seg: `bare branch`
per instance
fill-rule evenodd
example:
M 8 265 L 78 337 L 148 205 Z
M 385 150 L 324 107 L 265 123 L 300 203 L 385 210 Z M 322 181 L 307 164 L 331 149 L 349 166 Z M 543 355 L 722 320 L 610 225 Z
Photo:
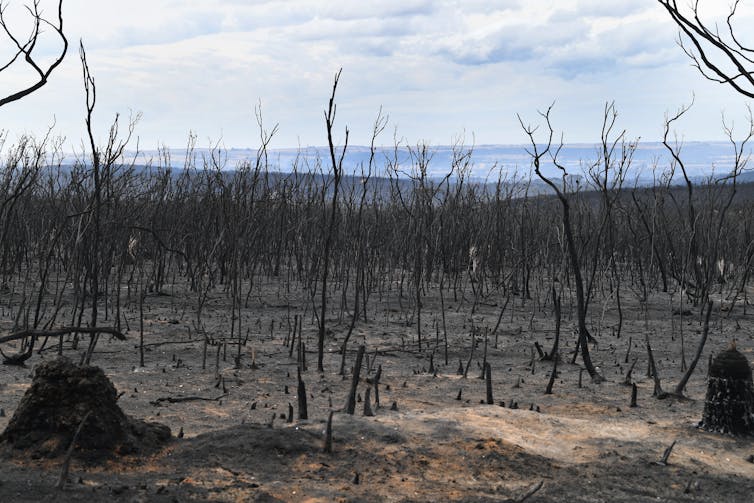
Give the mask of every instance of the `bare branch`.
M 92 334 L 105 333 L 113 336 L 120 340 L 126 340 L 126 337 L 119 331 L 113 328 L 105 327 L 64 327 L 62 328 L 47 330 L 35 330 L 31 329 L 18 331 L 5 336 L 0 337 L 0 343 L 3 343 L 28 337 L 52 337 L 64 335 L 71 333 L 85 333 Z
M 0 26 L 5 34 L 13 43 L 17 49 L 16 53 L 7 63 L 0 67 L 0 71 L 7 69 L 17 61 L 22 54 L 25 61 L 34 71 L 38 76 L 38 80 L 30 86 L 4 97 L 0 99 L 0 106 L 19 100 L 41 88 L 48 82 L 50 76 L 63 60 L 68 48 L 68 41 L 63 31 L 62 0 L 58 4 L 57 24 L 47 20 L 39 9 L 39 0 L 35 0 L 32 7 L 26 6 L 34 21 L 34 26 L 31 33 L 26 41 L 22 43 L 18 38 L 14 36 L 6 22 L 5 13 L 7 6 L 0 5 Z M 62 43 L 62 47 L 57 57 L 47 67 L 42 67 L 34 57 L 33 51 L 42 32 L 41 24 L 51 27 Z
M 697 68 L 704 77 L 711 81 L 729 85 L 742 95 L 754 99 L 754 61 L 748 54 L 754 52 L 752 48 L 745 47 L 735 35 L 733 24 L 739 1 L 734 2 L 726 19 L 730 40 L 723 39 L 716 27 L 713 32 L 699 16 L 699 2 L 695 1 L 689 8 L 690 14 L 683 13 L 676 0 L 657 0 L 667 10 L 673 20 L 679 26 L 682 35 L 678 43 L 692 61 L 693 66 Z M 683 41 L 683 37 L 689 40 L 693 46 L 693 50 L 686 46 Z

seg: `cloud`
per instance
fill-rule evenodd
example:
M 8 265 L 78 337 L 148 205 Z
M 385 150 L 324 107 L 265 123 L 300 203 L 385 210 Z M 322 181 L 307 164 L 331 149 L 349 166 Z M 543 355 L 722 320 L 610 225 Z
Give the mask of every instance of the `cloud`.
M 643 42 L 642 52 L 647 52 L 646 41 L 658 38 L 643 36 L 652 33 L 646 20 L 658 17 L 656 6 L 651 2 L 617 1 L 606 4 L 597 0 L 524 2 L 516 1 L 486 2 L 432 2 L 428 0 L 348 2 L 315 1 L 257 2 L 220 1 L 188 2 L 149 2 L 137 0 L 108 22 L 107 31 L 93 36 L 92 45 L 123 48 L 144 45 L 168 44 L 211 35 L 223 36 L 228 33 L 243 33 L 250 40 L 267 39 L 267 47 L 283 43 L 295 49 L 304 58 L 313 44 L 329 46 L 334 54 L 388 56 L 401 52 L 420 57 L 440 56 L 451 62 L 468 65 L 491 64 L 506 61 L 537 60 L 558 69 L 554 62 L 566 51 L 570 60 L 594 58 L 598 62 L 607 57 L 611 45 L 635 18 L 638 35 L 612 51 L 620 58 L 630 43 Z M 105 13 L 95 10 L 87 15 L 99 17 Z
M 159 141 L 182 145 L 188 130 L 197 130 L 201 138 L 224 138 L 229 146 L 247 146 L 257 139 L 252 109 L 261 99 L 268 123 L 280 122 L 279 146 L 325 143 L 321 114 L 331 89 L 333 75 L 341 66 L 344 70 L 338 95 L 338 125 L 351 127 L 353 141 L 366 144 L 376 112 L 382 105 L 403 137 L 446 143 L 464 130 L 486 144 L 523 141 L 514 113 L 533 112 L 556 99 L 571 141 L 593 138 L 604 102 L 613 99 L 628 110 L 626 127 L 637 125 L 636 135 L 655 134 L 665 109 L 673 107 L 695 87 L 703 89 L 708 109 L 725 107 L 735 98 L 701 80 L 673 41 L 677 30 L 655 0 L 487 0 L 443 1 L 421 0 L 348 2 L 328 0 L 257 1 L 253 0 L 133 0 L 128 2 L 65 0 L 66 30 L 73 44 L 82 37 L 98 87 L 98 115 L 103 125 L 117 112 L 144 111 L 137 132 L 150 146 Z M 21 128 L 50 123 L 52 116 L 73 141 L 80 137 L 83 108 L 80 67 L 73 49 L 48 86 L 21 106 L 0 110 L 5 126 Z

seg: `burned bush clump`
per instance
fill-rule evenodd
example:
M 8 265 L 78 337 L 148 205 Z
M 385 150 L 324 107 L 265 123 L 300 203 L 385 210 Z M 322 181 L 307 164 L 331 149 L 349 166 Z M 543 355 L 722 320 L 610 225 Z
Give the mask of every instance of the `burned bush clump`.
M 18 449 L 29 452 L 32 456 L 56 457 L 66 451 L 79 425 L 86 418 L 77 440 L 76 452 L 85 457 L 95 457 L 112 454 L 135 454 L 153 450 L 171 439 L 170 428 L 158 423 L 150 423 L 125 415 L 117 404 L 117 390 L 99 367 L 89 366 L 79 367 L 66 358 L 59 358 L 39 365 L 35 370 L 32 384 L 25 394 L 5 430 L 0 436 L 0 442 Z
M 709 371 L 708 386 L 703 417 L 699 425 L 703 429 L 714 432 L 736 435 L 745 435 L 754 434 L 754 390 L 752 384 L 752 371 L 747 358 L 732 346 L 718 355 L 713 361 Z

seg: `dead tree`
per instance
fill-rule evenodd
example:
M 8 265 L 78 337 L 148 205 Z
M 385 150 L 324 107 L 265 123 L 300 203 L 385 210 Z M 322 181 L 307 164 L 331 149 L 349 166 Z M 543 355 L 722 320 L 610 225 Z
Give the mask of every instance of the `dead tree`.
M 346 412 L 351 415 L 354 415 L 357 398 L 356 395 L 359 382 L 361 369 L 364 355 L 366 349 L 364 345 L 361 345 L 358 350 L 353 371 L 352 381 L 347 401 Z
M 726 27 L 721 31 L 716 22 L 711 26 L 701 18 L 699 0 L 692 1 L 687 7 L 679 7 L 677 0 L 657 0 L 667 11 L 680 30 L 679 45 L 690 58 L 693 64 L 707 80 L 732 86 L 737 92 L 749 98 L 754 98 L 754 48 L 743 45 L 737 36 L 734 25 L 740 0 L 735 0 L 731 6 L 725 22 Z
M 336 154 L 336 149 L 332 135 L 336 111 L 335 96 L 337 86 L 342 70 L 339 70 L 335 76 L 328 109 L 325 113 L 325 120 L 328 138 L 329 151 L 332 170 L 332 177 L 333 187 L 331 208 L 325 236 L 322 257 L 323 262 L 321 292 L 321 298 L 318 341 L 318 351 L 317 368 L 319 372 L 323 372 L 324 347 L 327 294 L 327 284 L 330 261 L 330 253 L 336 221 L 339 189 L 343 170 L 343 162 L 348 144 L 349 131 L 346 126 L 344 143 L 339 154 Z M 322 189 L 322 199 L 326 197 L 327 190 Z
M 92 190 L 89 203 L 90 211 L 80 217 L 86 222 L 85 227 L 84 243 L 86 247 L 84 253 L 86 277 L 89 281 L 89 293 L 92 299 L 90 326 L 95 328 L 98 324 L 101 281 L 107 275 L 107 260 L 99 250 L 103 242 L 104 214 L 104 202 L 110 195 L 102 188 L 109 185 L 115 165 L 122 159 L 123 153 L 132 136 L 140 116 L 132 117 L 124 140 L 119 137 L 119 115 L 116 115 L 109 131 L 108 140 L 104 148 L 98 147 L 94 139 L 93 116 L 96 100 L 96 88 L 95 81 L 89 69 L 83 42 L 81 42 L 79 47 L 84 81 L 86 112 L 85 122 L 91 157 Z M 93 350 L 99 335 L 95 333 L 92 338 L 83 363 L 89 364 Z
M 19 100 L 38 90 L 48 82 L 50 76 L 63 60 L 68 49 L 68 42 L 63 30 L 62 0 L 58 1 L 57 21 L 53 22 L 46 18 L 39 7 L 40 0 L 34 0 L 32 5 L 25 8 L 32 17 L 33 27 L 29 36 L 25 39 L 18 38 L 7 24 L 6 17 L 7 4 L 0 4 L 0 26 L 12 45 L 15 46 L 15 54 L 5 63 L 0 68 L 0 72 L 9 68 L 22 58 L 35 75 L 35 82 L 22 89 L 0 98 L 0 106 Z M 38 43 L 43 40 L 44 27 L 49 27 L 60 40 L 62 47 L 56 57 L 47 65 L 41 63 L 34 53 Z
M 68 47 L 68 42 L 63 30 L 62 0 L 58 1 L 57 20 L 51 21 L 45 17 L 39 6 L 39 0 L 34 0 L 31 6 L 26 4 L 25 8 L 31 17 L 32 27 L 27 38 L 18 38 L 9 25 L 6 16 L 8 5 L 0 3 L 0 27 L 4 33 L 13 54 L 4 63 L 0 63 L 0 72 L 20 67 L 20 61 L 24 61 L 34 75 L 34 81 L 25 87 L 0 98 L 0 107 L 23 98 L 43 87 L 48 81 L 51 74 L 60 64 L 64 58 Z M 5 195 L 0 202 L 0 234 L 2 241 L 6 242 L 8 231 L 7 217 L 20 198 L 25 193 L 35 184 L 42 164 L 43 148 L 49 138 L 50 130 L 47 135 L 37 146 L 25 137 L 16 151 L 24 157 L 33 154 L 37 161 L 29 170 L 26 162 L 22 162 L 19 176 L 14 176 L 20 164 L 11 162 L 4 167 L 3 182 L 3 190 L 12 187 L 12 191 L 2 190 Z M 48 44 L 49 39 L 43 35 L 45 26 L 51 28 L 54 37 L 59 38 L 61 45 L 60 52 L 50 61 L 48 57 L 44 64 L 35 52 L 38 43 Z M 31 355 L 31 348 L 27 353 L 22 353 L 19 360 L 21 363 Z M 35 329 L 39 313 L 38 306 L 35 315 Z M 4 255 L 2 264 L 5 271 L 6 267 Z
M 431 278 L 431 269 L 434 260 L 438 222 L 437 208 L 440 195 L 449 184 L 449 180 L 459 165 L 459 152 L 454 151 L 454 159 L 448 172 L 440 180 L 433 180 L 429 172 L 429 166 L 434 153 L 427 143 L 421 142 L 414 148 L 408 146 L 407 151 L 411 165 L 410 172 L 404 171 L 401 167 L 401 161 L 399 157 L 399 145 L 396 140 L 392 154 L 387 160 L 386 168 L 393 195 L 407 217 L 408 228 L 402 246 L 404 256 L 402 260 L 406 266 L 413 259 L 412 275 L 413 279 L 415 319 L 417 330 L 417 348 L 422 351 L 422 317 L 424 282 Z M 403 189 L 404 182 L 411 189 Z
M 694 371 L 703 351 L 709 332 L 709 323 L 713 305 L 712 301 L 708 302 L 704 320 L 702 337 L 697 348 L 694 358 L 674 390 L 675 395 L 679 396 L 683 396 L 684 389 Z
M 671 179 L 677 168 L 681 173 L 685 188 L 686 196 L 685 207 L 671 197 L 677 208 L 679 219 L 685 227 L 684 232 L 688 241 L 681 265 L 672 269 L 677 280 L 692 298 L 695 304 L 705 304 L 710 294 L 713 284 L 718 278 L 718 261 L 726 258 L 720 245 L 725 229 L 726 218 L 736 197 L 739 176 L 743 173 L 749 158 L 746 152 L 748 144 L 754 137 L 754 117 L 749 109 L 748 127 L 742 140 L 735 140 L 732 126 L 723 121 L 723 128 L 733 150 L 733 165 L 729 171 L 721 176 L 710 178 L 706 187 L 696 187 L 691 179 L 684 161 L 681 156 L 682 142 L 676 140 L 671 143 L 670 136 L 672 126 L 686 114 L 692 105 L 682 106 L 675 114 L 665 119 L 663 145 L 671 157 L 670 174 Z M 706 205 L 701 203 L 696 188 L 707 194 Z M 686 270 L 691 268 L 690 275 Z
M 354 233 L 357 246 L 356 271 L 353 305 L 353 310 L 348 330 L 341 345 L 341 362 L 339 374 L 345 376 L 345 363 L 347 346 L 358 319 L 361 300 L 360 295 L 364 287 L 366 271 L 367 238 L 366 234 L 368 230 L 364 222 L 364 213 L 368 191 L 369 182 L 375 168 L 375 159 L 377 151 L 376 144 L 377 137 L 386 128 L 388 119 L 382 113 L 381 108 L 373 126 L 369 160 L 366 173 L 362 167 L 361 179 L 362 189 L 356 219 Z M 366 314 L 366 305 L 364 305 L 364 314 Z
M 568 174 L 564 166 L 558 160 L 558 156 L 563 146 L 562 137 L 558 146 L 553 145 L 554 130 L 550 120 L 551 105 L 546 111 L 540 113 L 546 124 L 546 131 L 547 141 L 543 146 L 537 143 L 535 135 L 538 128 L 525 124 L 519 115 L 519 122 L 531 143 L 531 150 L 527 149 L 527 153 L 531 156 L 535 172 L 539 178 L 553 190 L 561 204 L 563 229 L 567 245 L 568 256 L 573 271 L 577 302 L 578 330 L 578 340 L 576 344 L 580 345 L 583 362 L 593 381 L 600 383 L 603 379 L 592 362 L 589 351 L 588 342 L 591 337 L 586 325 L 586 311 L 588 301 L 585 294 L 578 249 L 575 242 L 571 218 L 571 207 L 568 195 L 567 182 Z M 563 179 L 562 188 L 542 172 L 542 162 L 548 158 L 561 174 Z
M 597 160 L 588 169 L 588 176 L 593 186 L 600 195 L 600 203 L 598 215 L 600 222 L 596 232 L 592 235 L 593 247 L 591 270 L 586 285 L 586 308 L 589 304 L 595 289 L 595 279 L 599 266 L 604 267 L 603 276 L 609 268 L 614 286 L 613 293 L 618 313 L 618 337 L 622 328 L 621 283 L 616 258 L 617 251 L 616 242 L 616 210 L 623 191 L 623 184 L 628 171 L 633 161 L 633 157 L 638 145 L 638 140 L 631 141 L 627 139 L 625 130 L 615 134 L 614 130 L 618 114 L 614 103 L 606 103 L 604 110 L 602 132 Z
M 705 16 L 699 0 L 679 6 L 677 0 L 658 0 L 679 28 L 678 44 L 691 60 L 693 64 L 706 79 L 714 82 L 731 86 L 736 92 L 748 98 L 754 98 L 754 47 L 745 45 L 736 33 L 747 33 L 747 26 L 742 30 L 736 24 L 740 0 L 734 0 L 723 23 Z M 691 189 L 684 169 L 675 152 L 664 142 L 675 161 L 679 162 L 691 197 Z M 687 107 L 681 109 L 674 117 L 666 121 L 666 134 L 668 125 L 685 113 Z M 732 173 L 732 195 L 736 190 L 736 169 Z M 704 301 L 709 291 L 702 291 L 701 299 L 694 299 Z M 736 167 L 738 169 L 740 157 L 736 151 Z M 730 130 L 726 124 L 725 129 L 731 139 Z M 696 256 L 691 258 L 696 263 Z M 695 265 L 695 273 L 699 270 Z M 729 207 L 729 202 L 724 209 Z M 691 248 L 695 245 L 692 241 Z

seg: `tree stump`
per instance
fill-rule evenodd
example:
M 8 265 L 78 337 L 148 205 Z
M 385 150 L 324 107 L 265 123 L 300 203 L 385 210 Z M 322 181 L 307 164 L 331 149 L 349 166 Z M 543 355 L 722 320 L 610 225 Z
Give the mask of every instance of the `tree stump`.
M 34 457 L 57 457 L 66 451 L 78 426 L 89 412 L 77 440 L 77 457 L 97 457 L 113 454 L 131 454 L 151 451 L 168 441 L 171 437 L 170 428 L 158 423 L 150 423 L 125 415 L 117 404 L 117 394 L 116 389 L 100 368 L 91 366 L 78 367 L 65 357 L 39 364 L 35 369 L 32 384 L 23 397 L 4 432 L 0 436 L 0 442 L 29 453 Z
M 736 435 L 748 435 L 754 433 L 754 389 L 752 383 L 752 371 L 747 358 L 733 347 L 722 352 L 713 360 L 709 370 L 708 385 L 703 416 L 699 425 L 702 429 L 713 432 Z

